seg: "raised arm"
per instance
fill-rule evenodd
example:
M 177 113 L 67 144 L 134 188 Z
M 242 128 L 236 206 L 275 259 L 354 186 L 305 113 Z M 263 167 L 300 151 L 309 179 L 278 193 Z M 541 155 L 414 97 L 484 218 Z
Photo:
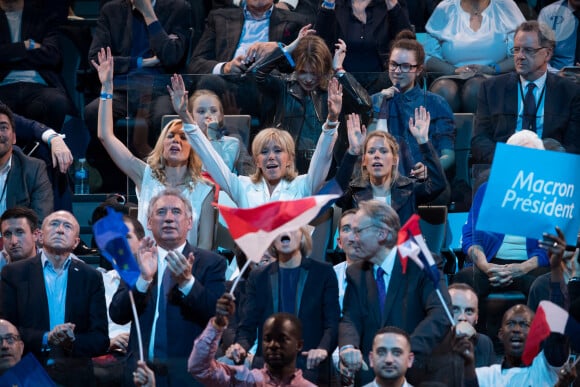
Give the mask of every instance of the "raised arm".
M 342 87 L 336 78 L 332 78 L 328 87 L 328 114 L 326 122 L 322 125 L 322 132 L 320 136 L 314 153 L 309 166 L 308 174 L 310 194 L 317 192 L 323 184 L 329 171 L 332 160 L 332 154 L 337 135 L 337 131 L 339 123 L 338 120 L 342 107 Z
M 113 120 L 113 57 L 108 46 L 106 49 L 102 48 L 98 54 L 98 63 L 93 60 L 92 63 L 98 73 L 102 85 L 99 105 L 98 124 L 98 137 L 112 159 L 119 168 L 140 188 L 146 164 L 141 160 L 135 157 L 123 143 L 119 139 L 115 137 L 113 129 L 114 125 Z
M 199 156 L 206 170 L 225 193 L 226 193 L 237 203 L 242 190 L 237 176 L 231 171 L 222 158 L 213 147 L 203 132 L 196 123 L 192 115 L 187 109 L 188 93 L 186 89 L 182 77 L 178 74 L 174 74 L 171 79 L 171 86 L 167 87 L 174 109 L 181 119 L 183 123 L 184 131 L 190 144 L 194 150 Z

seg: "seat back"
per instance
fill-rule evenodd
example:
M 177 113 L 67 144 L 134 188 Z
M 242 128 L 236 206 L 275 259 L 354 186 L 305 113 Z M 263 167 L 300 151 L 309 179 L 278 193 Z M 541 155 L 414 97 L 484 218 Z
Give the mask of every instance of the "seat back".
M 473 127 L 474 113 L 454 113 L 454 119 L 456 127 L 455 152 L 455 178 L 457 181 L 464 180 L 471 187 L 471 177 L 469 163 L 471 155 L 471 142 Z
M 437 206 L 418 206 L 418 213 L 421 218 L 420 223 L 420 227 L 424 238 L 428 247 L 433 253 L 440 254 L 445 238 L 447 215 L 448 210 L 446 206 L 441 205 Z

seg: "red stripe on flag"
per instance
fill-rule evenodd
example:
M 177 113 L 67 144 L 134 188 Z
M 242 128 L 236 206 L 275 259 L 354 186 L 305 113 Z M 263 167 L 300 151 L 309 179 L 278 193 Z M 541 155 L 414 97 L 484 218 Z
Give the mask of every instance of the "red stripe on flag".
M 544 308 L 540 305 L 537 310 L 529 330 L 524 349 L 522 360 L 525 365 L 529 366 L 540 351 L 540 343 L 550 335 L 551 329 L 547 320 Z
M 253 233 L 259 230 L 263 230 L 267 232 L 273 231 L 309 209 L 316 206 L 316 199 L 309 197 L 300 200 L 271 202 L 257 207 L 248 209 L 232 208 L 218 204 L 218 206 L 223 217 L 227 224 L 235 224 L 235 227 L 229 227 L 229 230 L 234 240 L 248 233 Z

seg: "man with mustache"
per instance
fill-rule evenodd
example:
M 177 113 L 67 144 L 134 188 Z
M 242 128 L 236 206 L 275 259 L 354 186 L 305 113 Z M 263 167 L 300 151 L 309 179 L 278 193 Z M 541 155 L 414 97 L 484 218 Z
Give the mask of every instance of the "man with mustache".
M 512 51 L 514 56 L 515 72 L 493 77 L 483 83 L 479 92 L 477 112 L 475 116 L 474 131 L 471 143 L 474 164 L 491 164 L 497 142 L 505 142 L 513 134 L 523 129 L 529 129 L 537 133 L 541 139 L 552 138 L 558 141 L 571 153 L 580 153 L 578 138 L 580 138 L 580 86 L 564 78 L 548 72 L 548 64 L 553 55 L 555 43 L 554 33 L 546 24 L 535 21 L 525 21 L 516 29 Z

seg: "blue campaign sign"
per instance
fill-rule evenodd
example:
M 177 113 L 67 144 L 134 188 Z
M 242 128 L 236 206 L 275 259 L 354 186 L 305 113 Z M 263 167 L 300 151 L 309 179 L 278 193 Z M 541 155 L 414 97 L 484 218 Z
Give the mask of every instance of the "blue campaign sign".
M 555 234 L 555 226 L 559 226 L 565 234 L 568 245 L 575 245 L 580 225 L 579 207 L 580 199 L 580 156 L 572 154 L 534 149 L 498 143 L 494 157 L 489 180 L 475 229 L 485 231 L 522 236 L 541 240 L 543 231 Z

